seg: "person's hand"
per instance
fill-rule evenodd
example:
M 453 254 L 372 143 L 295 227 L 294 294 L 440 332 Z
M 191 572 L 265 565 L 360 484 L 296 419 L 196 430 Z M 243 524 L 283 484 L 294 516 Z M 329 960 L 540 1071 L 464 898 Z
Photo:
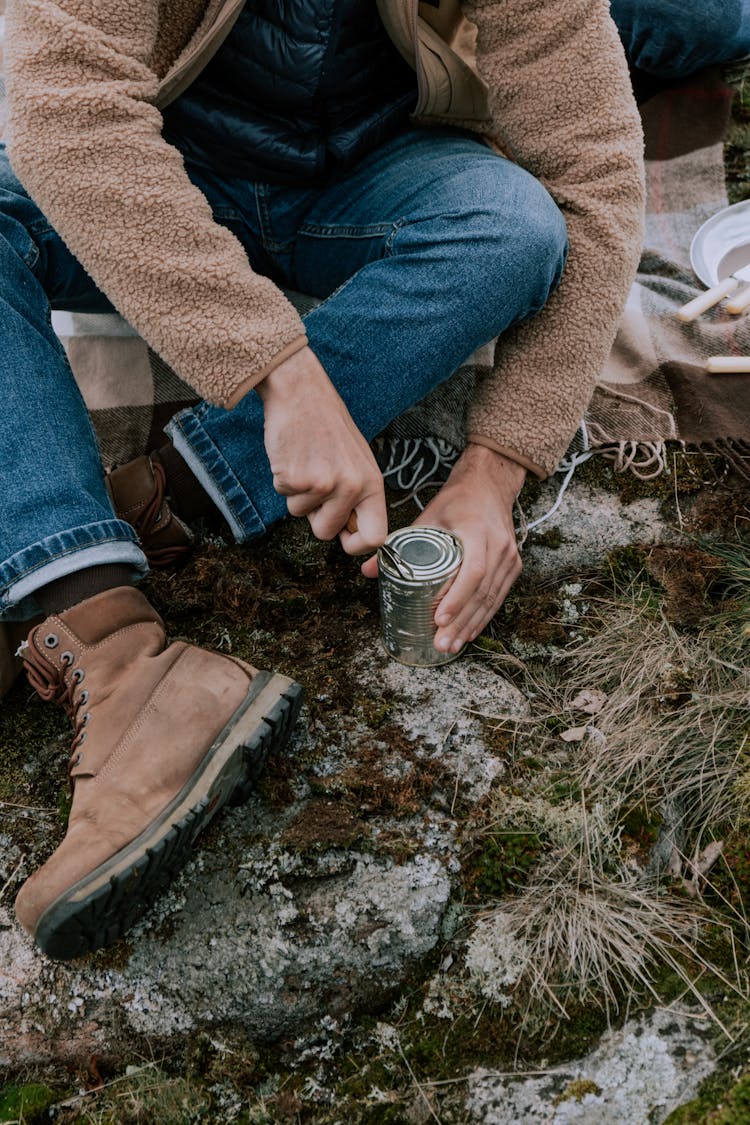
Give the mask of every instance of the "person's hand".
M 379 546 L 387 536 L 387 518 L 383 480 L 372 453 L 322 366 L 310 348 L 304 348 L 277 367 L 255 387 L 264 405 L 265 445 L 272 472 L 275 491 L 286 497 L 289 514 L 299 517 L 306 516 L 316 537 L 324 541 L 339 537 L 345 551 L 353 555 L 365 553 Z
M 457 652 L 468 642 L 475 639 L 500 607 L 521 569 L 512 516 L 514 502 L 525 478 L 526 470 L 515 462 L 483 446 L 469 445 L 454 467 L 448 480 L 416 520 L 415 525 L 435 526 L 453 532 L 463 543 L 464 558 L 457 576 L 436 607 L 435 622 L 438 628 L 434 643 L 437 650 Z M 374 556 L 362 565 L 362 571 L 368 578 L 377 576 L 377 560 Z

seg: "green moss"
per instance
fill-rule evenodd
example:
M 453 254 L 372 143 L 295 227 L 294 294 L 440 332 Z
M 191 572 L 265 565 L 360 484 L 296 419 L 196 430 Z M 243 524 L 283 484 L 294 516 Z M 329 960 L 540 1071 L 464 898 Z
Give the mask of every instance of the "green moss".
M 728 1088 L 726 1075 L 704 1084 L 698 1097 L 688 1104 L 673 1111 L 663 1125 L 746 1125 L 750 1118 L 750 1074 L 745 1074 L 733 1087 Z
M 552 527 L 543 532 L 531 534 L 531 544 L 546 547 L 549 549 L 559 549 L 564 540 L 562 533 L 559 527 Z
M 495 833 L 486 838 L 482 848 L 474 862 L 466 864 L 464 876 L 474 896 L 479 899 L 498 899 L 517 890 L 525 885 L 542 852 L 544 845 L 540 836 L 533 832 L 508 831 Z
M 505 654 L 507 650 L 506 645 L 503 641 L 484 634 L 478 637 L 474 643 L 474 646 L 481 651 L 496 654 Z
M 646 548 L 636 544 L 632 544 L 616 548 L 607 555 L 606 563 L 612 583 L 616 590 L 621 590 L 630 586 L 635 579 L 639 579 L 644 575 L 646 568 Z
M 526 479 L 519 497 L 519 502 L 522 508 L 526 510 L 534 505 L 541 495 L 542 483 L 538 478 L 529 474 Z
M 502 613 L 490 628 L 506 641 L 503 651 L 507 651 L 509 634 L 522 644 L 563 645 L 567 642 L 567 633 L 561 618 L 561 609 L 558 597 L 551 591 L 539 588 L 538 584 L 521 581 L 512 591 L 504 604 Z
M 46 1111 L 56 1101 L 56 1096 L 53 1091 L 43 1084 L 31 1084 L 23 1086 L 7 1086 L 0 1091 L 0 1122 L 20 1122 L 24 1125 L 34 1125 L 38 1122 L 48 1119 Z
M 567 1101 L 575 1100 L 576 1102 L 580 1102 L 589 1094 L 600 1095 L 602 1092 L 601 1088 L 592 1080 L 586 1079 L 576 1079 L 569 1084 L 563 1092 L 554 1099 L 552 1104 L 555 1108 Z
M 69 787 L 65 787 L 60 790 L 58 801 L 58 820 L 63 827 L 67 826 L 68 821 L 72 804 L 72 794 Z
M 561 773 L 547 784 L 543 793 L 544 798 L 552 805 L 558 806 L 562 805 L 566 806 L 580 804 L 582 793 L 580 786 L 574 777 L 565 773 Z
M 393 700 L 380 696 L 376 697 L 360 696 L 354 696 L 354 705 L 370 728 L 377 729 L 392 718 L 394 709 Z
M 632 808 L 621 817 L 619 824 L 622 830 L 623 849 L 626 855 L 644 867 L 648 865 L 651 852 L 658 839 L 663 820 L 661 815 L 644 805 L 639 805 Z
M 404 1106 L 400 1104 L 388 1104 L 384 1103 L 362 1107 L 361 1112 L 356 1119 L 360 1125 L 406 1125 L 407 1119 L 404 1112 Z
M 732 121 L 727 135 L 725 147 L 725 165 L 727 189 L 730 203 L 735 203 L 750 197 L 750 85 L 746 67 L 742 67 L 729 74 L 729 84 L 735 88 L 736 93 L 732 109 Z

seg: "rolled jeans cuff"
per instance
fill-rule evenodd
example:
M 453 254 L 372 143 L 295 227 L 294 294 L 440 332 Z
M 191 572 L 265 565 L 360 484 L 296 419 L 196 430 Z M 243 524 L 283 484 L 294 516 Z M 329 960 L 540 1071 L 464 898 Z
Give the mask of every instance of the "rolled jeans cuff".
M 131 567 L 135 578 L 144 576 L 148 571 L 148 564 L 134 528 L 124 521 L 113 519 L 89 524 L 49 536 L 16 553 L 0 565 L 0 620 L 27 620 L 42 612 L 34 596 L 36 591 L 55 580 L 83 569 L 108 564 L 123 564 Z
M 242 483 L 203 425 L 202 420 L 209 408 L 205 402 L 195 407 L 186 409 L 173 416 L 164 431 L 172 440 L 174 447 L 225 519 L 236 542 L 243 543 L 266 533 L 266 526 Z

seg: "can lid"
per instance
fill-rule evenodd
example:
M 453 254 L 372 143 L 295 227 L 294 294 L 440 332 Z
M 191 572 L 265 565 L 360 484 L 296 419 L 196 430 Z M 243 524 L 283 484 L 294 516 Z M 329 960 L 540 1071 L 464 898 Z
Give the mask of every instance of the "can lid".
M 458 538 L 443 529 L 424 527 L 407 527 L 392 533 L 378 553 L 379 566 L 388 576 L 419 583 L 445 577 L 454 571 L 463 558 L 463 548 Z

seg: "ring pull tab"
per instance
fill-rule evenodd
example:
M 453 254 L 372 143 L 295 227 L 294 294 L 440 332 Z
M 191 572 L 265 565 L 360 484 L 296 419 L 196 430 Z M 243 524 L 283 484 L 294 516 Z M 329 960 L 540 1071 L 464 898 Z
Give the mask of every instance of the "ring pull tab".
M 413 581 L 415 580 L 415 575 L 413 570 L 399 554 L 386 544 L 383 544 L 379 549 L 401 577 Z

